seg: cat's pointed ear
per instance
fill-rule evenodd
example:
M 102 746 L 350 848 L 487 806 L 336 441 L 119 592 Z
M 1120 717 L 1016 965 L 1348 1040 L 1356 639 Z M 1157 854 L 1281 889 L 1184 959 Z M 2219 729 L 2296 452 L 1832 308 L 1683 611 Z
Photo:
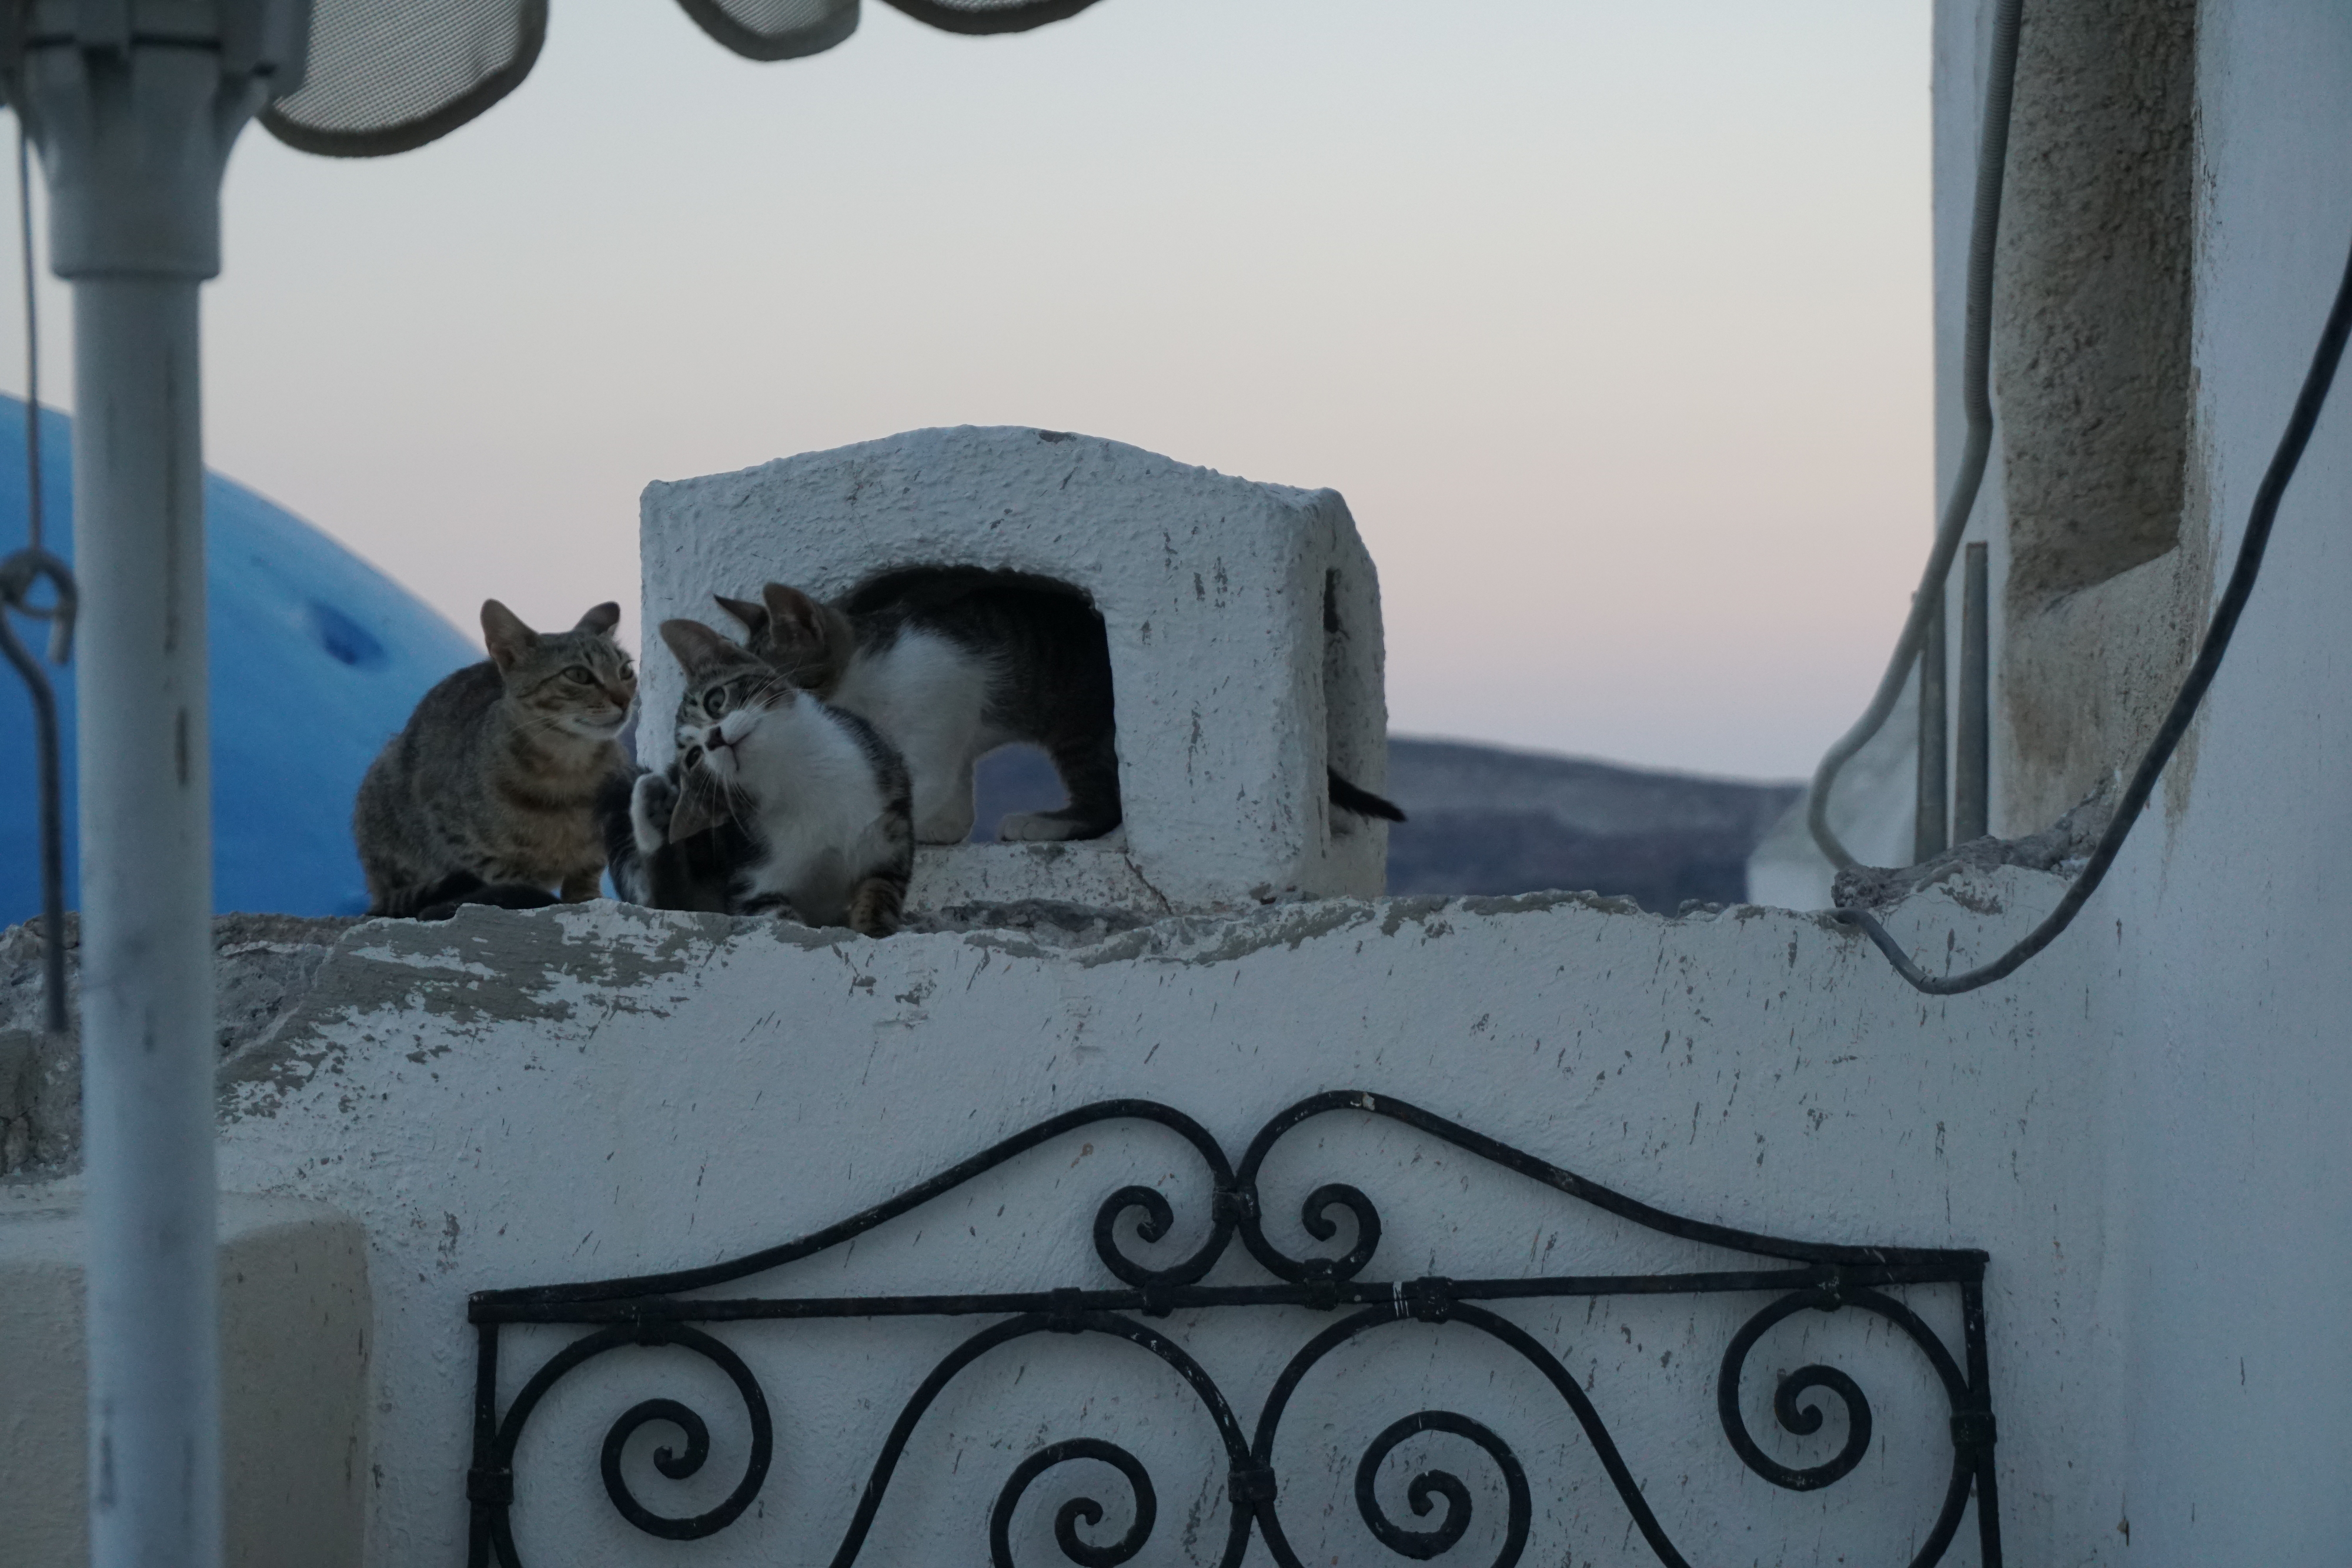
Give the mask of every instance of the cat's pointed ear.
M 683 618 L 663 622 L 659 629 L 659 635 L 684 668 L 692 672 L 706 666 L 727 652 L 740 652 L 719 632 L 699 622 Z
M 821 607 L 804 592 L 783 584 L 770 582 L 763 587 L 761 594 L 765 615 L 769 622 L 771 640 L 780 648 L 813 650 L 824 647 L 826 623 Z
M 481 612 L 481 622 L 487 648 L 499 669 L 503 672 L 510 669 L 520 657 L 537 644 L 539 635 L 498 600 L 485 600 Z
M 751 637 L 757 638 L 767 630 L 770 618 L 768 612 L 762 604 L 714 593 L 714 601 L 724 612 L 741 624 Z
M 714 790 L 697 787 L 693 779 L 688 779 L 678 790 L 667 830 L 669 841 L 675 843 L 705 831 L 717 825 L 720 820 Z
M 609 637 L 621 620 L 621 608 L 616 602 L 607 601 L 590 609 L 574 626 L 576 631 Z

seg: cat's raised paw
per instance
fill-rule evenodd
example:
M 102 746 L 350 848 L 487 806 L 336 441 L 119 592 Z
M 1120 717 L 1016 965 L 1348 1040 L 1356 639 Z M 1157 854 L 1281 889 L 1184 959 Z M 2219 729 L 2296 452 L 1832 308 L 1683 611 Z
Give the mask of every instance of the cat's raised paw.
M 664 774 L 649 771 L 637 777 L 632 790 L 630 816 L 633 833 L 639 854 L 650 857 L 667 842 L 667 828 L 677 803 L 677 789 Z

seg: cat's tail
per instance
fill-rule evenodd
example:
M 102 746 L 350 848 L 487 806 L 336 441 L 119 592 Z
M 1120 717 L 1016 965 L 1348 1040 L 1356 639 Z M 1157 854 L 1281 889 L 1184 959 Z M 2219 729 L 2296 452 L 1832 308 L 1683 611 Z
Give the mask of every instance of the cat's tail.
M 1400 823 L 1407 821 L 1406 813 L 1393 802 L 1362 789 L 1344 779 L 1334 770 L 1327 769 L 1329 802 L 1334 806 L 1357 815 Z

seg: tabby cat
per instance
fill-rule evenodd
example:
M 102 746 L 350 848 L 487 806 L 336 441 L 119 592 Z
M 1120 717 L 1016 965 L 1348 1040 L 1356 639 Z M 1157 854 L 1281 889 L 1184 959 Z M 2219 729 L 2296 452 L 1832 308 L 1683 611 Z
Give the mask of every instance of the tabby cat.
M 624 897 L 653 905 L 745 915 L 787 914 L 811 925 L 845 925 L 866 936 L 885 936 L 897 930 L 912 865 L 913 843 L 906 764 L 867 722 L 797 688 L 764 662 L 698 622 L 673 619 L 659 632 L 688 674 L 676 724 L 677 759 L 667 773 L 642 773 L 624 791 L 608 783 L 601 807 L 615 886 Z
M 480 614 L 489 660 L 459 670 L 433 687 L 369 768 L 358 792 L 352 826 L 374 915 L 435 917 L 465 902 L 523 907 L 595 897 L 605 859 L 594 807 L 601 785 L 630 766 L 616 738 L 630 717 L 637 686 L 631 661 L 611 637 L 621 612 L 611 601 L 593 608 L 569 632 L 538 634 L 497 600 L 488 600 Z
M 770 582 L 758 603 L 714 595 L 721 608 L 746 626 L 749 646 L 795 685 L 869 720 L 902 749 L 910 771 L 916 837 L 928 844 L 961 841 L 974 824 L 973 768 L 981 756 L 1010 741 L 1035 743 L 1051 756 L 1069 800 L 1059 810 L 1010 814 L 997 827 L 1001 839 L 1038 841 L 1097 839 L 1122 821 L 1110 661 L 1103 619 L 1077 591 L 1049 580 L 974 569 L 903 571 L 877 580 L 840 604 L 822 603 L 792 587 Z M 1328 771 L 1328 799 L 1342 810 L 1402 822 L 1405 814 L 1392 803 Z

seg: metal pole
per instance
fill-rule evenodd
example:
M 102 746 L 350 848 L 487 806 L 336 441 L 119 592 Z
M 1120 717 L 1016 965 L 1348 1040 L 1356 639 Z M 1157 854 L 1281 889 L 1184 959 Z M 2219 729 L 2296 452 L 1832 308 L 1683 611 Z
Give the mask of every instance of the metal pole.
M 219 270 L 219 183 L 230 144 L 276 81 L 292 85 L 310 7 L 299 0 L 45 0 L 12 30 L 7 93 L 35 134 L 51 191 L 53 269 L 74 284 L 77 368 L 75 567 L 80 588 L 79 723 L 91 1558 L 92 1568 L 216 1568 L 223 1554 L 214 1132 L 215 1027 L 198 287 Z
M 1948 783 L 1948 717 L 1947 643 L 1947 612 L 1942 586 L 1934 591 L 1937 598 L 1924 629 L 1918 664 L 1918 722 L 1914 863 L 1923 863 L 1948 848 L 1947 808 Z
M 221 1549 L 213 1083 L 215 1063 L 206 676 L 196 283 L 178 280 L 83 279 L 75 287 L 77 564 L 82 600 L 79 682 L 82 965 L 93 1564 L 216 1564 Z
M 1964 575 L 1953 834 L 1955 841 L 1965 842 L 1987 836 L 1989 830 L 1989 591 L 1988 546 L 1977 541 L 1967 545 Z

